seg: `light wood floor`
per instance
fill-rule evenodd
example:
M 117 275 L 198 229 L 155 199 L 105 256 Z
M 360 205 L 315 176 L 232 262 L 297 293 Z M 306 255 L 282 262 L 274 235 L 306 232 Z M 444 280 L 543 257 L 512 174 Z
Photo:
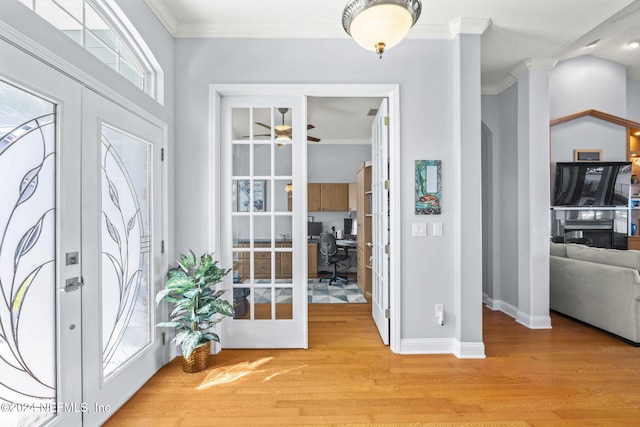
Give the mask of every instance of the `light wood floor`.
M 287 426 L 321 425 L 382 426 L 409 425 L 460 426 L 605 426 L 640 425 L 640 349 L 559 315 L 552 315 L 553 330 L 529 330 L 502 313 L 484 310 L 484 336 L 487 358 L 483 360 L 461 360 L 451 355 L 395 355 L 381 343 L 370 316 L 370 304 L 311 304 L 309 308 L 309 350 L 225 350 L 211 358 L 210 367 L 203 373 L 186 374 L 181 371 L 181 359 L 176 359 L 162 369 L 122 408 L 106 423 L 107 427 L 124 426 Z

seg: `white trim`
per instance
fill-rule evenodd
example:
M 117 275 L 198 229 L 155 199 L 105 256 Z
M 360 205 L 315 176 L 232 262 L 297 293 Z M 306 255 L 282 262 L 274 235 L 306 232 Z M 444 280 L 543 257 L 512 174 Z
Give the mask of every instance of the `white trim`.
M 500 311 L 505 314 L 515 319 L 517 315 L 518 309 L 517 307 L 504 301 L 500 300 L 495 300 L 488 297 L 485 292 L 483 295 L 483 301 L 488 308 L 494 311 Z
M 484 33 L 491 23 L 491 18 L 479 18 L 463 17 L 459 17 L 450 21 L 449 26 L 452 37 L 459 34 L 471 34 L 480 35 Z
M 169 9 L 165 5 L 163 2 L 152 1 L 148 0 L 144 0 L 147 5 L 153 12 L 171 35 L 175 37 L 176 32 L 178 25 L 178 23 Z
M 510 73 L 513 77 L 517 79 L 524 73 L 528 71 L 535 70 L 539 70 L 548 71 L 554 68 L 558 61 L 556 58 L 530 58 L 520 63 L 513 68 Z
M 486 358 L 485 353 L 485 348 L 483 343 L 471 342 L 460 342 L 453 338 L 437 338 L 433 339 L 405 339 L 401 340 L 401 354 L 452 354 L 461 359 L 482 359 Z
M 517 322 L 531 329 L 552 329 L 550 316 L 532 316 L 528 314 L 521 311 L 516 312 L 516 322 Z
M 454 341 L 454 355 L 461 359 L 486 359 L 485 350 L 485 345 L 481 342 L 464 342 Z
M 401 254 L 400 191 L 394 191 L 394 183 L 400 183 L 400 98 L 400 89 L 398 84 L 211 84 L 209 87 L 210 105 L 215 111 L 210 114 L 210 146 L 214 146 L 219 137 L 219 103 L 219 96 L 267 96 L 271 95 L 286 96 L 363 97 L 389 97 L 389 113 L 391 118 L 389 127 L 390 149 L 390 179 L 392 187 L 390 191 L 390 210 L 391 214 L 390 225 L 390 244 L 392 249 L 390 256 L 390 334 L 390 349 L 396 353 L 401 353 Z M 215 174 L 218 168 L 216 161 L 219 157 L 210 152 L 210 180 L 218 179 L 211 185 L 218 185 L 219 179 Z M 216 215 L 216 223 L 209 232 L 210 247 L 216 247 L 215 235 L 219 235 L 220 217 Z M 210 191 L 209 208 L 214 212 L 220 211 L 214 196 Z

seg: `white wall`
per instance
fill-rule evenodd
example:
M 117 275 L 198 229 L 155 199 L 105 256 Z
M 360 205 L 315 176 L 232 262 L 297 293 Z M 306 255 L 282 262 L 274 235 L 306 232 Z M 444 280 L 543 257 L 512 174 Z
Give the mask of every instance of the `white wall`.
M 550 105 L 550 115 L 552 120 L 558 118 L 577 113 L 585 110 L 594 109 L 621 117 L 626 117 L 626 70 L 624 66 L 616 63 L 587 55 L 571 59 L 558 63 L 551 73 L 549 82 L 551 98 Z
M 629 78 L 627 80 L 627 118 L 633 121 L 640 122 L 640 81 Z
M 452 41 L 406 40 L 386 53 L 382 60 L 357 46 L 352 40 L 306 40 L 178 39 L 176 43 L 176 219 L 176 252 L 190 247 L 199 250 L 207 249 L 207 229 L 212 219 L 206 209 L 193 209 L 194 194 L 204 198 L 208 189 L 207 157 L 202 154 L 208 151 L 208 85 L 218 83 L 299 83 L 379 83 L 400 85 L 401 180 L 400 187 L 402 204 L 400 213 L 402 242 L 401 252 L 402 298 L 402 339 L 453 336 L 456 321 L 479 325 L 480 319 L 465 318 L 464 313 L 451 312 L 450 323 L 442 327 L 435 324 L 433 313 L 435 302 L 453 308 L 455 299 L 451 278 L 455 275 L 454 250 L 456 199 L 455 175 L 459 167 L 453 151 L 453 73 Z M 443 199 L 443 214 L 436 218 L 417 217 L 414 212 L 414 163 L 416 159 L 442 159 Z M 411 225 L 414 221 L 437 220 L 444 224 L 444 237 L 411 238 Z M 481 215 L 479 204 L 464 205 L 467 213 Z M 294 58 L 283 63 L 279 58 Z

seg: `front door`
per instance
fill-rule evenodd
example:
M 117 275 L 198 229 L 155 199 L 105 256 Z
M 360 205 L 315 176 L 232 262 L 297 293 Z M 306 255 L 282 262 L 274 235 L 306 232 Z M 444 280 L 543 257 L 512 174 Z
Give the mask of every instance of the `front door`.
M 384 98 L 372 125 L 372 228 L 372 314 L 384 344 L 388 346 L 390 325 L 388 311 L 390 307 L 389 300 L 389 215 L 389 193 L 388 189 L 389 171 L 388 100 Z
M 307 348 L 307 253 L 306 188 L 306 133 L 304 97 L 223 97 L 221 101 L 221 164 L 219 205 L 221 222 L 220 245 L 222 265 L 234 271 L 225 278 L 224 284 L 236 310 L 235 317 L 222 321 L 222 348 Z
M 162 129 L 89 90 L 83 90 L 83 156 L 82 179 L 83 183 L 82 242 L 84 286 L 82 290 L 83 308 L 83 399 L 91 409 L 84 414 L 86 425 L 98 425 L 109 417 L 114 409 L 120 406 L 162 366 L 162 339 L 155 329 L 156 315 L 155 292 L 163 287 L 164 275 L 162 270 L 161 241 L 162 232 L 161 185 L 162 171 L 161 162 Z
M 73 286 L 65 288 L 65 283 L 74 284 L 80 280 L 80 268 L 78 254 L 80 246 L 80 130 L 77 124 L 80 117 L 81 86 L 0 39 L 0 172 L 0 426 L 77 426 L 82 424 L 81 376 L 78 368 L 81 364 L 81 309 L 80 292 Z

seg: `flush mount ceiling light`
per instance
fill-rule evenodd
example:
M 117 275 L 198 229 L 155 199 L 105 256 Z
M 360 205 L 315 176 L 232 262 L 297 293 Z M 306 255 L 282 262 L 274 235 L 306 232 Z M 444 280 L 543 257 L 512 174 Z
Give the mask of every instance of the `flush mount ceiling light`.
M 421 11 L 421 0 L 353 0 L 348 3 L 343 12 L 342 20 L 343 28 L 362 48 L 377 52 L 381 58 L 384 51 L 391 48 L 400 42 L 419 18 Z
M 600 39 L 596 39 L 589 43 L 584 46 L 586 48 L 592 48 L 596 46 L 599 43 Z
M 627 46 L 630 48 L 635 48 L 633 49 L 640 47 L 640 38 L 639 40 L 635 40 L 628 42 Z

